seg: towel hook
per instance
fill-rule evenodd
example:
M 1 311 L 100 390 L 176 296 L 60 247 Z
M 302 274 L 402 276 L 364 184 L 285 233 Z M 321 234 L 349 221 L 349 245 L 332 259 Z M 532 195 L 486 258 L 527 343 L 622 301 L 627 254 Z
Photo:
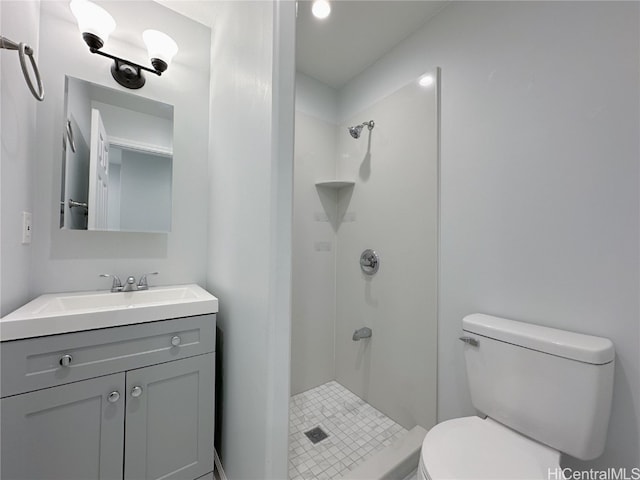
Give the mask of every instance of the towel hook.
M 3 36 L 0 36 L 0 49 L 17 50 L 19 55 L 20 62 L 23 74 L 28 87 L 35 98 L 41 102 L 44 98 L 44 90 L 39 71 L 35 60 L 33 56 L 34 52 L 31 47 L 23 43 L 17 43 Z M 37 92 L 29 74 L 25 56 L 28 56 L 34 73 L 38 89 Z

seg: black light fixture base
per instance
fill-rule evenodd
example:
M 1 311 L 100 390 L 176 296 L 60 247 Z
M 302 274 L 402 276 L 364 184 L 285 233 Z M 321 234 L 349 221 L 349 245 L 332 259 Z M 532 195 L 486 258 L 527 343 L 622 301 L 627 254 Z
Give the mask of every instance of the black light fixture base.
M 94 34 L 87 32 L 82 32 L 82 38 L 92 51 L 94 50 L 98 50 L 104 46 L 104 42 L 101 38 Z
M 146 80 L 141 70 L 136 66 L 117 60 L 115 60 L 111 68 L 111 73 L 116 82 L 125 87 L 131 89 L 138 89 L 145 85 Z
M 168 66 L 168 64 L 164 61 L 160 59 L 156 58 L 151 58 L 151 63 L 153 67 L 158 75 L 163 72 L 167 70 Z
M 153 69 L 137 64 L 131 61 L 120 58 L 100 50 L 103 45 L 103 41 L 98 37 L 92 34 L 85 32 L 83 37 L 91 52 L 107 58 L 112 59 L 114 63 L 111 68 L 111 72 L 112 76 L 116 82 L 125 87 L 131 89 L 138 89 L 145 85 L 146 80 L 142 71 L 146 71 L 160 76 L 164 70 L 168 67 L 167 63 L 159 59 L 152 59 L 153 65 Z

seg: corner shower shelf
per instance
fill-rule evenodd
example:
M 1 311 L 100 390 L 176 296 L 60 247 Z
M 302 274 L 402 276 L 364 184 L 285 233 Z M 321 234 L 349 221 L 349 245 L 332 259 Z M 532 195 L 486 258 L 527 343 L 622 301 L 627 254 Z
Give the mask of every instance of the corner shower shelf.
M 323 187 L 337 190 L 346 187 L 354 186 L 356 182 L 345 180 L 329 180 L 325 181 L 319 181 L 314 184 L 318 187 Z

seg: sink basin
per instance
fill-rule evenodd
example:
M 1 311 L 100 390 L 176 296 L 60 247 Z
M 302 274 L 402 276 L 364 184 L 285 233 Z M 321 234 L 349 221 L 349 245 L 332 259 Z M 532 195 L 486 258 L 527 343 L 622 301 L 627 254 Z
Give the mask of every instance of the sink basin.
M 48 294 L 40 296 L 17 310 L 0 319 L 0 341 L 10 340 L 130 324 L 213 313 L 218 312 L 218 299 L 196 284 L 164 287 L 153 287 L 148 290 L 112 293 L 108 291 Z
M 78 310 L 97 309 L 125 308 L 142 307 L 152 305 L 163 304 L 192 299 L 197 299 L 197 295 L 189 285 L 167 288 L 156 288 L 148 290 L 112 293 L 106 292 L 83 294 L 59 295 L 53 295 L 35 312 L 45 314 L 63 312 L 73 312 Z

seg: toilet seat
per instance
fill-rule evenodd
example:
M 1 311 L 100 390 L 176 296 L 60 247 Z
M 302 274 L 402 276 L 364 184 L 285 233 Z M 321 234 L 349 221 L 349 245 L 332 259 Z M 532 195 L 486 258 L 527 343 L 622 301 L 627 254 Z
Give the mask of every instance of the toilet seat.
M 418 478 L 437 480 L 453 479 L 496 480 L 541 479 L 558 478 L 560 453 L 551 448 L 527 438 L 489 418 L 483 419 L 475 416 L 448 420 L 433 427 L 426 436 L 422 446 Z M 555 472 L 550 478 L 549 472 Z

